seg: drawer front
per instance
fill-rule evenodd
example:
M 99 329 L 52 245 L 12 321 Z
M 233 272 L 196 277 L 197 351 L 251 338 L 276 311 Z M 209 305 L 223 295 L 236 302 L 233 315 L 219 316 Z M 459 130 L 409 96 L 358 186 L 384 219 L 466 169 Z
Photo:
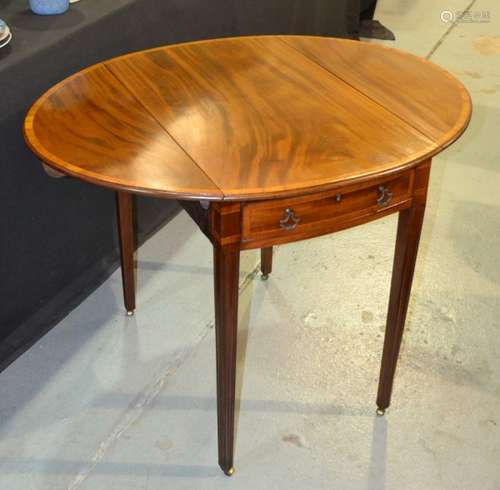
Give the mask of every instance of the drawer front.
M 353 185 L 333 191 L 329 191 L 296 198 L 272 200 L 245 204 L 243 209 L 242 228 L 242 243 L 248 242 L 272 240 L 277 244 L 298 240 L 334 231 L 343 228 L 342 223 L 352 226 L 354 221 L 366 222 L 368 218 L 398 210 L 411 201 L 414 170 L 399 175 L 369 183 Z

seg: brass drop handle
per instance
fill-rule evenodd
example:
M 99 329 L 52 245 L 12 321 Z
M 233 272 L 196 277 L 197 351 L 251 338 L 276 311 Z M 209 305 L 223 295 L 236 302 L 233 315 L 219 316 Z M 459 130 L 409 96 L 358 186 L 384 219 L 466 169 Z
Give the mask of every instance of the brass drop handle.
M 292 208 L 289 208 L 285 209 L 285 218 L 281 220 L 280 221 L 280 227 L 284 229 L 289 231 L 295 229 L 300 222 L 300 218 L 297 217 L 294 212 Z
M 388 187 L 383 186 L 379 186 L 380 197 L 377 199 L 377 203 L 380 207 L 384 207 L 388 205 L 392 200 L 394 194 L 390 191 Z

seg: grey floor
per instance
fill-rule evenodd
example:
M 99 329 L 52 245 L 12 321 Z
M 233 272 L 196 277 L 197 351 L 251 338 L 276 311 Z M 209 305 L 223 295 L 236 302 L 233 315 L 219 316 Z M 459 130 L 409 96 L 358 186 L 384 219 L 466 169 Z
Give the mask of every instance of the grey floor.
M 228 479 L 216 467 L 215 366 L 211 252 L 209 244 L 183 213 L 139 250 L 138 311 L 134 318 L 124 316 L 118 272 L 37 344 L 0 375 L 0 486 L 1 490 L 224 489 L 500 489 L 500 181 L 500 8 L 496 0 L 417 0 L 381 0 L 377 16 L 395 31 L 401 48 L 427 56 L 461 78 L 472 93 L 476 110 L 467 136 L 434 161 L 428 209 L 409 316 L 392 405 L 385 418 L 375 417 L 375 401 L 396 224 L 395 216 L 332 236 L 278 248 L 273 276 L 265 284 L 254 273 L 258 258 L 253 252 L 244 255 L 241 278 L 236 475 Z M 441 10 L 460 11 L 468 7 L 474 12 L 490 12 L 490 22 L 462 22 L 453 27 L 440 21 Z

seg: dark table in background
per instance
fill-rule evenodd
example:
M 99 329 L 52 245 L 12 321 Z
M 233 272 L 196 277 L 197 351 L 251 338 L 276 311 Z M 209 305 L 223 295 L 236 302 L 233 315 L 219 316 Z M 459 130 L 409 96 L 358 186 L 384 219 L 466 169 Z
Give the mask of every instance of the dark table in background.
M 28 0 L 0 0 L 0 17 L 10 25 L 14 37 L 9 47 L 0 50 L 0 155 L 1 175 L 0 198 L 0 296 L 2 300 L 0 311 L 0 367 L 5 366 L 45 333 L 101 283 L 118 266 L 119 260 L 115 221 L 115 200 L 112 192 L 71 179 L 61 182 L 47 177 L 38 161 L 28 150 L 23 140 L 22 123 L 27 110 L 38 96 L 61 79 L 89 65 L 133 50 L 190 40 L 245 34 L 288 33 L 353 37 L 359 16 L 359 3 L 346 0 L 156 0 L 82 0 L 61 16 L 46 17 L 33 15 L 27 8 Z M 148 198 L 137 198 L 137 226 L 140 243 L 167 221 L 178 209 L 172 202 Z

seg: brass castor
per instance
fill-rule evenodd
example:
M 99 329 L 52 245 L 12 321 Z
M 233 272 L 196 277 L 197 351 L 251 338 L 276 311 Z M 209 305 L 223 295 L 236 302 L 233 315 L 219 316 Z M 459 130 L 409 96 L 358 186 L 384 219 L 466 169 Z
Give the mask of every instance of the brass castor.
M 127 311 L 127 316 L 129 317 L 133 316 L 135 312 L 133 311 L 135 310 L 131 310 Z
M 269 274 L 262 274 L 261 279 L 263 281 L 267 281 L 269 277 Z
M 226 471 L 224 471 L 225 474 L 230 477 L 234 475 L 235 471 L 234 467 L 232 467 Z
M 381 417 L 385 415 L 385 411 L 387 410 L 378 408 L 376 412 L 377 416 Z

